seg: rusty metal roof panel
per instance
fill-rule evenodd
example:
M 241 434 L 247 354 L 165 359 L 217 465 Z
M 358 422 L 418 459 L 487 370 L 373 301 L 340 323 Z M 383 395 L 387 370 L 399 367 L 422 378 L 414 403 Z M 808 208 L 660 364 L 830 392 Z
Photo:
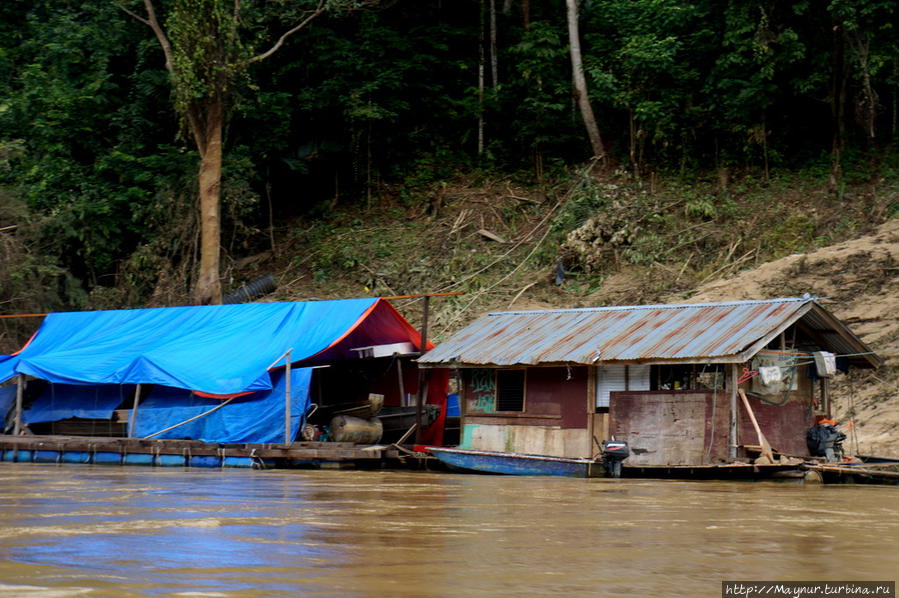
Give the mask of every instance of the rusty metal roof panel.
M 492 313 L 481 317 L 420 358 L 419 363 L 511 366 L 544 363 L 588 364 L 612 361 L 635 362 L 734 358 L 766 336 L 784 328 L 810 309 L 813 298 L 788 298 L 774 300 L 695 304 L 634 306 Z

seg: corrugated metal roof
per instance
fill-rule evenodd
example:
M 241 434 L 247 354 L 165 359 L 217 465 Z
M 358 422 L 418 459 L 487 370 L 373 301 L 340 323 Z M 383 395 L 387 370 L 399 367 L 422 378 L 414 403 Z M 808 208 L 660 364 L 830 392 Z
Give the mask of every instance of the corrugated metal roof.
M 812 298 L 788 298 L 771 300 L 692 304 L 635 306 L 490 313 L 478 319 L 420 358 L 418 362 L 423 365 L 489 365 L 504 366 L 546 364 L 590 364 L 606 362 L 666 362 L 691 361 L 742 362 L 748 349 L 757 351 L 772 338 L 814 308 L 828 315 Z M 865 346 L 846 331 L 856 349 Z

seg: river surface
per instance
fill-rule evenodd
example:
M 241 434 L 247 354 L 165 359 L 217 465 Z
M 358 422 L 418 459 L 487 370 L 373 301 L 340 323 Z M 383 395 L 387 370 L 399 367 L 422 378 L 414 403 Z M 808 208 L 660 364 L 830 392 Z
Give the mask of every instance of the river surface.
M 281 596 L 397 597 L 532 596 L 721 596 L 721 580 L 896 580 L 899 569 L 899 488 L 871 486 L 819 486 L 785 483 L 738 483 L 513 477 L 417 472 L 197 470 L 0 463 L 0 596 L 5 598 L 166 596 L 239 598 Z

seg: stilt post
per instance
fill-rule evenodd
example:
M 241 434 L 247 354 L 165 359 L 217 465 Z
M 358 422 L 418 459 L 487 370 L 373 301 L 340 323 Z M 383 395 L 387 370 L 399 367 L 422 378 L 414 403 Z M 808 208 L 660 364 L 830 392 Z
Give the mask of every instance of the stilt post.
M 286 352 L 285 387 L 285 444 L 292 444 L 291 423 L 291 349 Z
M 132 439 L 135 435 L 135 427 L 137 419 L 140 398 L 141 386 L 139 383 L 136 387 L 134 396 L 133 407 L 131 411 L 128 429 L 128 437 Z
M 418 371 L 418 390 L 416 404 L 416 424 L 415 439 L 416 443 L 420 443 L 422 434 L 423 405 L 425 398 L 425 394 L 424 373 L 420 368 Z M 421 354 L 427 352 L 427 341 L 429 310 L 429 302 L 430 296 L 426 295 L 423 298 L 423 315 L 419 350 Z
M 402 366 L 402 362 L 397 353 L 396 362 L 398 374 L 398 381 L 400 400 L 400 406 L 406 406 L 404 383 Z
M 18 374 L 17 381 L 16 402 L 14 420 L 14 435 L 20 435 L 23 429 L 22 424 L 23 401 L 25 385 L 25 374 Z
M 729 404 L 730 408 L 729 421 L 728 448 L 728 456 L 731 461 L 737 460 L 737 410 L 738 412 L 737 393 L 737 364 L 728 364 L 729 376 Z

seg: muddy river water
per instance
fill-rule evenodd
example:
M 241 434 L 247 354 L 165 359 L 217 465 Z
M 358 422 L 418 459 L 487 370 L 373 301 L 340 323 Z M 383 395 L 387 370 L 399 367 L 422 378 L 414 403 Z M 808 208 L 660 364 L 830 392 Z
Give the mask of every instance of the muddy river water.
M 506 477 L 417 472 L 189 470 L 0 463 L 0 597 L 82 597 L 168 596 L 237 598 L 280 596 L 399 597 L 514 596 L 721 596 L 721 580 L 895 580 L 899 574 L 899 488 L 871 486 L 818 486 L 783 483 L 741 483 Z

